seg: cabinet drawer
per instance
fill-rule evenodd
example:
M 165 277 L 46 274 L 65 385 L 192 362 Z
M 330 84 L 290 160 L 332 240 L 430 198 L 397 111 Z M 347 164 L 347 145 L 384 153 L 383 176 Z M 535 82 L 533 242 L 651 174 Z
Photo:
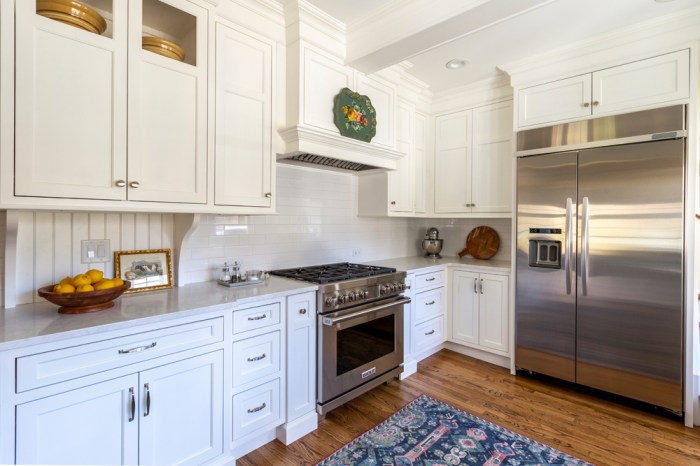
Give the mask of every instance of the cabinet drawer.
M 92 343 L 20 357 L 16 359 L 17 380 L 16 389 L 17 393 L 143 361 L 164 355 L 223 341 L 223 318 L 215 318 L 122 337 L 99 341 Z
M 237 387 L 254 380 L 279 372 L 280 368 L 280 331 L 276 331 L 254 337 L 234 342 L 233 345 L 233 386 Z
M 280 303 L 276 302 L 267 305 L 243 309 L 234 311 L 233 316 L 233 334 L 236 334 L 265 327 L 275 325 L 280 323 Z
M 238 394 L 233 396 L 233 439 L 234 441 L 254 432 L 266 428 L 271 428 L 280 423 L 281 417 L 280 379 L 275 380 Z
M 439 286 L 444 283 L 444 270 L 429 273 L 416 275 L 415 280 L 415 291 L 419 291 Z
M 433 347 L 438 345 L 444 341 L 443 322 L 443 318 L 442 316 L 417 325 L 414 328 L 414 353 L 418 354 Z
M 421 323 L 431 318 L 439 316 L 443 314 L 444 306 L 444 287 L 440 287 L 432 290 L 416 293 L 415 298 L 414 311 L 415 309 L 414 323 Z

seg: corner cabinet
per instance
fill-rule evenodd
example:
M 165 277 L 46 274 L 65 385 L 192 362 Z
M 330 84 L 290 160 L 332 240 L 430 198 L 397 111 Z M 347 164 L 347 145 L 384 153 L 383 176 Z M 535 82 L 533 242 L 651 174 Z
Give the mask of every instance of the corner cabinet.
M 690 98 L 690 52 L 686 49 L 588 73 L 521 89 L 517 92 L 518 100 L 517 125 L 521 128 L 588 117 L 594 115 L 603 115 L 669 104 Z
M 273 169 L 272 126 L 274 42 L 232 25 L 216 23 L 216 95 L 215 178 L 214 201 L 215 205 L 253 207 L 271 209 L 273 205 Z
M 508 276 L 489 273 L 481 273 L 464 270 L 454 270 L 452 277 L 452 286 L 451 333 L 449 340 L 456 343 L 503 355 L 508 355 L 509 349 L 509 297 Z
M 105 2 L 86 2 L 97 9 L 107 21 L 108 27 L 104 34 L 98 35 L 36 14 L 35 1 L 17 1 L 15 41 L 16 72 L 14 197 L 22 197 L 143 201 L 202 204 L 207 202 L 207 90 L 209 9 L 187 0 L 132 0 Z M 186 53 L 183 62 L 141 49 L 141 36 L 157 36 L 180 44 Z
M 435 149 L 434 210 L 436 214 L 509 214 L 512 210 L 513 165 L 514 161 L 512 142 L 512 101 L 503 102 L 458 112 L 437 116 L 435 120 L 435 133 L 436 145 Z

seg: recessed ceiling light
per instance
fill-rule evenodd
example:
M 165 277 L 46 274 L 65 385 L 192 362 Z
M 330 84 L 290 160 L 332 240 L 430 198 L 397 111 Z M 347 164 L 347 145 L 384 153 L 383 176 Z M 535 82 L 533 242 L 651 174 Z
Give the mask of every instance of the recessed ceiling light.
M 452 70 L 461 68 L 470 62 L 468 60 L 460 59 L 452 59 L 445 64 L 445 67 Z

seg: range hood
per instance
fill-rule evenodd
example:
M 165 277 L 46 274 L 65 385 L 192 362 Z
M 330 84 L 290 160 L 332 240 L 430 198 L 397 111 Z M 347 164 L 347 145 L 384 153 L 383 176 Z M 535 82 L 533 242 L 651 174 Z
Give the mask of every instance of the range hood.
M 394 92 L 385 84 L 382 92 L 371 78 L 364 76 L 344 64 L 345 46 L 345 34 L 344 27 L 304 0 L 285 2 L 287 38 L 286 57 L 286 124 L 278 132 L 285 146 L 277 156 L 277 162 L 312 166 L 317 168 L 356 173 L 365 173 L 371 170 L 395 170 L 406 154 L 395 149 L 394 129 Z M 334 98 L 344 87 L 369 97 L 376 111 L 377 121 L 376 134 L 370 143 L 341 135 L 334 122 Z M 319 31 L 325 31 L 326 35 L 319 37 Z M 337 41 L 327 39 L 333 36 Z

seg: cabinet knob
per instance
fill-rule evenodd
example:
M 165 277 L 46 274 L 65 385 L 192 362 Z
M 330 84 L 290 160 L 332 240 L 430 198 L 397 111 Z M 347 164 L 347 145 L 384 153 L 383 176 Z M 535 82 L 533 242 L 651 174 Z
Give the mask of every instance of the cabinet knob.
M 303 308 L 299 310 L 299 314 L 304 315 L 307 313 L 307 309 L 305 308 Z
M 390 204 L 392 205 L 396 205 L 396 201 L 391 201 Z
M 599 106 L 600 102 L 598 101 L 593 101 L 593 106 Z
M 583 107 L 586 108 L 590 107 L 590 103 L 589 102 L 585 102 L 584 104 L 583 102 Z
M 133 181 L 129 183 L 129 187 L 134 188 L 138 188 L 140 187 L 140 183 L 137 181 Z
M 265 197 L 267 198 L 271 198 L 272 197 L 272 193 L 268 192 L 269 193 L 265 193 Z
M 124 180 L 116 180 L 114 184 L 115 184 L 116 187 L 125 187 L 126 185 L 126 181 Z

